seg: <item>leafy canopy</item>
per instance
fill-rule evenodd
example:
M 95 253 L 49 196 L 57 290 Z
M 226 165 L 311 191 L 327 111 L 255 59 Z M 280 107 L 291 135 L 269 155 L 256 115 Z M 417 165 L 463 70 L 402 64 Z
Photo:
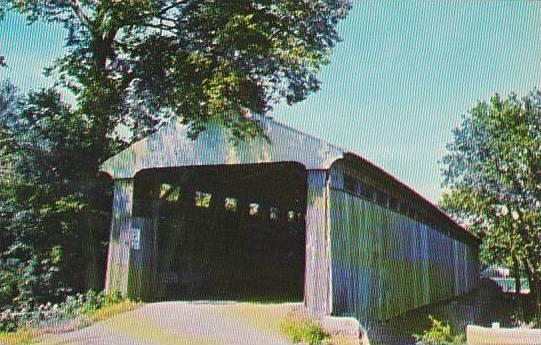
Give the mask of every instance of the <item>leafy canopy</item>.
M 8 7 L 27 15 L 29 22 L 40 20 L 62 23 L 68 32 L 66 43 L 69 52 L 49 70 L 57 74 L 61 83 L 75 93 L 84 113 L 94 114 L 98 132 L 109 131 L 121 123 L 130 128 L 136 136 L 145 134 L 159 122 L 161 117 L 176 113 L 197 135 L 211 121 L 216 121 L 228 128 L 238 137 L 258 135 L 259 129 L 256 122 L 247 118 L 250 113 L 264 114 L 283 98 L 290 104 L 304 99 L 311 93 L 318 90 L 320 84 L 316 74 L 322 65 L 328 62 L 329 55 L 339 38 L 335 27 L 340 19 L 345 17 L 350 7 L 350 0 L 257 0 L 235 1 L 201 0 L 11 0 Z
M 482 254 L 486 262 L 509 265 L 518 264 L 533 278 L 537 280 L 541 279 L 541 109 L 541 93 L 536 91 L 521 99 L 514 94 L 505 99 L 497 95 L 488 102 L 479 102 L 454 132 L 454 141 L 448 145 L 448 152 L 444 159 L 444 184 L 450 189 L 442 198 L 442 206 L 461 220 L 467 222 L 470 227 L 483 238 Z
M 266 114 L 278 101 L 299 102 L 320 88 L 316 73 L 327 61 L 339 38 L 335 27 L 350 9 L 350 0 L 248 0 L 244 1 L 196 0 L 6 0 L 0 2 L 0 17 L 7 10 L 22 13 L 30 23 L 41 21 L 62 24 L 66 31 L 66 53 L 45 71 L 58 82 L 55 88 L 21 96 L 7 83 L 0 86 L 0 203 L 0 305 L 31 303 L 58 298 L 70 290 L 81 290 L 100 286 L 104 262 L 111 204 L 111 186 L 99 178 L 98 165 L 128 142 L 147 134 L 170 116 L 177 116 L 197 134 L 211 122 L 217 122 L 230 130 L 235 139 L 262 134 L 257 122 L 248 114 Z M 67 106 L 57 90 L 61 87 L 74 93 L 76 104 Z
M 23 96 L 8 82 L 1 82 L 0 90 L 0 308 L 58 300 L 67 292 L 84 289 L 84 267 L 88 258 L 81 255 L 84 246 L 88 239 L 85 235 L 89 222 L 100 240 L 106 238 L 111 186 L 106 182 L 87 179 L 88 171 L 92 171 L 92 142 L 87 121 L 69 106 L 62 102 L 58 93 L 50 90 L 44 90 Z M 105 250 L 103 245 L 97 247 L 93 255 L 104 260 Z

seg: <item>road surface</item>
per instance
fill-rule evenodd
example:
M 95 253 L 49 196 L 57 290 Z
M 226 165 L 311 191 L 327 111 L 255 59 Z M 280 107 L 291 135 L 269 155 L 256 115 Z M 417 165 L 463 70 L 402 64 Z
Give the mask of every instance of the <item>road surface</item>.
M 291 345 L 290 341 L 279 332 L 279 323 L 288 312 L 301 306 L 301 304 L 290 303 L 282 304 L 259 304 L 228 302 L 162 302 L 144 305 L 140 308 L 131 312 L 121 314 L 83 329 L 66 333 L 47 335 L 41 344 L 52 345 L 100 345 L 105 344 L 130 345 L 244 345 L 248 344 L 267 345 Z

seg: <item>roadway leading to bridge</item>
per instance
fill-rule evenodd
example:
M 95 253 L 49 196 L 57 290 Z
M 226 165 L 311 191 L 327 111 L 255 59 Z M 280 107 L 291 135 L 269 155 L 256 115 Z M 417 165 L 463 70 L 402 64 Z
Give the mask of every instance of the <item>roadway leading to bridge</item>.
M 259 304 L 228 302 L 162 302 L 148 304 L 134 311 L 119 315 L 86 328 L 68 333 L 49 335 L 43 340 L 42 345 L 58 345 L 62 344 L 79 345 L 100 345 L 104 344 L 127 345 L 234 345 L 256 344 L 261 345 L 291 345 L 290 341 L 280 334 L 279 323 L 288 312 L 303 305 L 294 303 L 278 304 Z

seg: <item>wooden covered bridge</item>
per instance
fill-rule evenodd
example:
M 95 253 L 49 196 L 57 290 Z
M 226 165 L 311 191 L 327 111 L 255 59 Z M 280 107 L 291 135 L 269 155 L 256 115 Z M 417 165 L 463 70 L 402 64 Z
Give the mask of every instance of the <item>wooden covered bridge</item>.
M 110 238 L 106 285 L 107 291 L 118 290 L 127 295 L 145 300 L 190 299 L 303 300 L 308 310 L 318 315 L 353 316 L 364 322 L 387 319 L 412 309 L 463 294 L 479 286 L 478 239 L 457 224 L 431 203 L 384 171 L 357 155 L 268 119 L 260 119 L 269 140 L 260 138 L 234 145 L 229 141 L 226 132 L 217 126 L 209 128 L 194 141 L 187 138 L 187 127 L 173 122 L 106 161 L 101 168 L 114 178 L 113 218 Z

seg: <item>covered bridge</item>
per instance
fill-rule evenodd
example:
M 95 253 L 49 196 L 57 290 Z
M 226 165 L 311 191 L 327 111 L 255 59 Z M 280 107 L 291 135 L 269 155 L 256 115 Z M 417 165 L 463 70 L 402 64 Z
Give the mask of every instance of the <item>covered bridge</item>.
M 106 161 L 101 168 L 114 178 L 114 199 L 106 282 L 106 288 L 145 300 L 190 299 L 303 300 L 308 310 L 318 315 L 353 316 L 365 322 L 387 319 L 412 309 L 463 294 L 477 287 L 479 272 L 478 254 L 479 240 L 418 194 L 381 169 L 357 155 L 268 119 L 260 119 L 269 140 L 260 138 L 234 145 L 228 140 L 227 133 L 218 126 L 209 128 L 194 141 L 187 138 L 187 128 L 175 121 Z

